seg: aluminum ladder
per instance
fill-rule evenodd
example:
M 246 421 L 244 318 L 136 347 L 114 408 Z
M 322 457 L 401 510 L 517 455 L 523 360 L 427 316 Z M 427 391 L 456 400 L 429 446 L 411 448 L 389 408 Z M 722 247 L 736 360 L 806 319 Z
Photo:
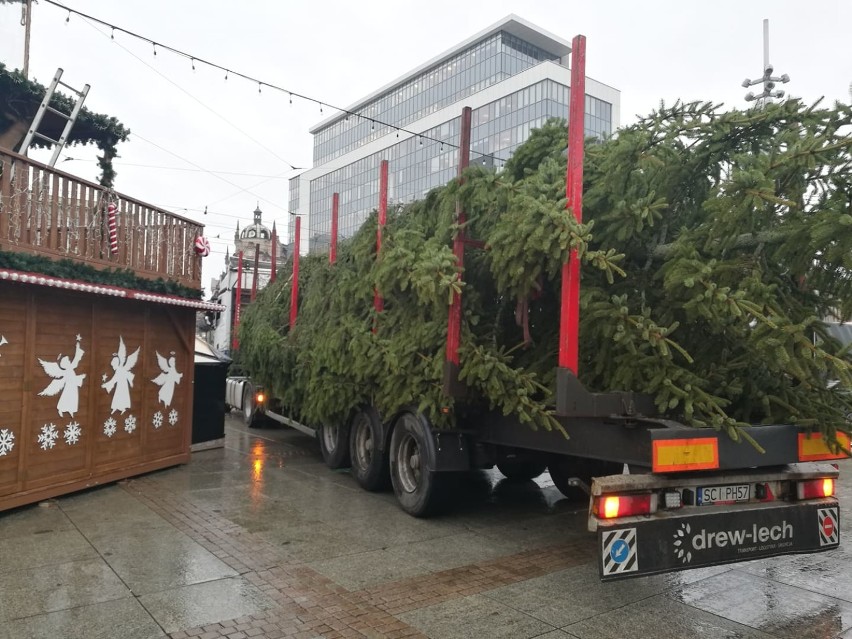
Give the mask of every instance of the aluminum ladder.
M 49 162 L 49 166 L 54 167 L 60 154 L 66 143 L 69 134 L 78 116 L 90 88 L 88 84 L 84 85 L 83 89 L 79 91 L 61 81 L 63 69 L 59 67 L 39 107 L 32 124 L 21 145 L 19 153 L 26 156 L 31 144 L 36 137 L 52 144 L 54 148 L 52 156 Z M 76 94 L 77 99 L 70 115 L 62 112 L 50 106 L 50 102 L 59 84 Z M 38 132 L 44 115 L 48 111 L 67 121 L 58 141 L 50 138 Z

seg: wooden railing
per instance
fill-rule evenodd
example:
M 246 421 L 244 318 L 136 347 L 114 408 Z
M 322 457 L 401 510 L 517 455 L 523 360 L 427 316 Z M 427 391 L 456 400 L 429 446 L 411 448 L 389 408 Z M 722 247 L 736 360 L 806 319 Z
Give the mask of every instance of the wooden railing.
M 4 149 L 0 149 L 0 250 L 42 255 L 54 259 L 67 258 L 85 263 L 97 268 L 115 268 L 130 269 L 142 278 L 173 280 L 187 287 L 200 288 L 201 274 L 201 258 L 194 253 L 194 239 L 203 232 L 203 225 L 123 195 L 109 193 L 102 187 Z M 113 197 L 116 205 L 118 252 L 111 253 L 107 223 L 107 202 Z

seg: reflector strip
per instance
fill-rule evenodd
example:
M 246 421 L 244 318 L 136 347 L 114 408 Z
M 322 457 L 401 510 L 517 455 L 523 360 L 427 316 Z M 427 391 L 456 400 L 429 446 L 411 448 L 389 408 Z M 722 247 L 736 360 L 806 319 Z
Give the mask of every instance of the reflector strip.
M 798 438 L 798 457 L 799 461 L 813 461 L 839 459 L 843 459 L 848 456 L 842 452 L 833 454 L 820 433 L 799 433 Z M 837 440 L 844 448 L 849 449 L 850 445 L 850 437 L 844 433 L 837 433 Z
M 657 440 L 653 441 L 653 464 L 652 468 L 653 472 L 669 472 L 689 470 L 719 469 L 718 439 L 712 437 L 704 438 Z

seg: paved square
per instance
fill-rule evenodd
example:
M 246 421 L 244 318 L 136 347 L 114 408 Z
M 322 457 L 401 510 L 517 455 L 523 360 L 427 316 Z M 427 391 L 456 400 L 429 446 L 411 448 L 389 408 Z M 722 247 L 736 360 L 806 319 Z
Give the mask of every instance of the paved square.
M 352 637 L 489 637 L 557 639 L 722 637 L 814 639 L 852 637 L 852 548 L 842 534 L 840 548 L 820 554 L 793 556 L 602 584 L 598 577 L 594 536 L 586 531 L 586 505 L 567 502 L 545 474 L 534 482 L 511 483 L 495 471 L 473 473 L 460 482 L 447 515 L 429 520 L 412 519 L 398 508 L 391 493 L 364 493 L 347 472 L 327 470 L 311 437 L 281 427 L 246 430 L 236 418 L 227 418 L 226 448 L 195 453 L 191 464 L 0 514 L 0 639 L 48 637 L 201 638 L 294 637 L 305 639 Z M 852 513 L 852 461 L 841 462 L 841 523 Z

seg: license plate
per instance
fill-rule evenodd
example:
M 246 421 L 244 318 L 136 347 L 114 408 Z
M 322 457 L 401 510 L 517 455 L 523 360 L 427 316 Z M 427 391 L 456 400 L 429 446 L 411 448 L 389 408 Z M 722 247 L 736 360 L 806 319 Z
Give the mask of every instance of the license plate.
M 746 484 L 744 485 L 729 485 L 705 487 L 699 488 L 698 493 L 698 505 L 708 505 L 720 503 L 745 502 L 749 500 L 750 492 L 750 486 Z

